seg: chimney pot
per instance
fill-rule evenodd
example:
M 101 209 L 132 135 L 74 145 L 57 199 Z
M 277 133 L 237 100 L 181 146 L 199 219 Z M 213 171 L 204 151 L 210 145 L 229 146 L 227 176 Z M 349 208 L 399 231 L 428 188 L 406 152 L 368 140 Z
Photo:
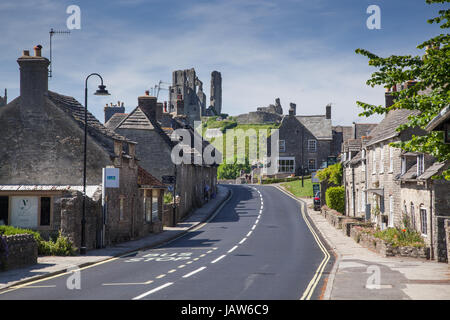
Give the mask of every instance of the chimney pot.
M 146 96 L 149 96 L 149 90 L 146 90 L 145 93 Z
M 37 57 L 41 57 L 41 52 L 42 46 L 40 45 L 38 45 L 34 47 L 35 55 Z

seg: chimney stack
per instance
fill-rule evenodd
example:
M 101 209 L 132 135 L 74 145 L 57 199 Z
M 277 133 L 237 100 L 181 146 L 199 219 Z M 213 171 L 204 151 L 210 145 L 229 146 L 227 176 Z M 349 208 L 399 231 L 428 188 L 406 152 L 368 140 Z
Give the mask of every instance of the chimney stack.
M 142 111 L 146 114 L 146 116 L 150 119 L 156 120 L 157 118 L 157 98 L 149 95 L 149 91 L 147 89 L 144 96 L 139 96 L 138 99 L 138 105 Z
M 30 56 L 28 50 L 24 50 L 22 56 L 18 58 L 17 62 L 20 68 L 20 98 L 22 106 L 37 109 L 43 106 L 44 96 L 48 91 L 48 67 L 50 63 L 48 59 L 41 56 L 42 45 L 38 45 L 34 47 L 35 51 L 35 56 Z
M 328 104 L 326 107 L 326 119 L 331 119 L 331 104 Z
M 104 123 L 108 122 L 109 120 L 114 114 L 119 113 L 125 113 L 125 108 L 122 101 L 122 103 L 121 106 L 117 105 L 118 106 L 113 106 L 113 104 L 111 102 L 109 107 L 107 103 L 105 107 L 104 108 L 104 116 L 105 118 Z
M 294 116 L 296 115 L 296 104 L 294 103 L 290 103 L 289 115 Z
M 385 97 L 385 107 L 388 108 L 393 105 L 395 101 L 394 102 L 394 97 L 389 90 L 389 88 L 386 88 Z M 394 90 L 391 92 L 395 92 L 396 91 L 396 87 L 395 85 L 392 89 Z M 395 87 L 395 91 L 394 89 Z

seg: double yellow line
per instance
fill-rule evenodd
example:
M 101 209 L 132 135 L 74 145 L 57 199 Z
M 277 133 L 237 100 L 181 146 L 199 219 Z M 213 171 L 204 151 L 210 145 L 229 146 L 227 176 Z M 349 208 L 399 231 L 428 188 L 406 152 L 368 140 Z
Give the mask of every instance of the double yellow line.
M 323 273 L 325 267 L 330 259 L 330 255 L 323 244 L 304 213 L 307 209 L 305 203 L 300 203 L 304 205 L 302 212 L 302 216 L 305 222 L 314 238 L 320 249 L 324 255 L 324 257 L 321 263 L 317 269 L 314 275 L 300 299 L 301 300 L 310 300 L 312 295 L 318 284 Z M 298 202 L 300 202 L 299 200 L 281 188 L 279 187 L 275 187 L 292 198 Z

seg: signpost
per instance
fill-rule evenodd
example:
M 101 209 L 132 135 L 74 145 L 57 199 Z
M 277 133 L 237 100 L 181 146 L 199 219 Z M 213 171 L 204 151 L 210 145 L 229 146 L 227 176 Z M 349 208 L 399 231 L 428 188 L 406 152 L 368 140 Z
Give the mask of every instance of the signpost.
M 100 238 L 100 247 L 103 248 L 104 246 L 105 233 L 107 218 L 107 209 L 106 192 L 106 188 L 119 188 L 120 184 L 120 172 L 119 168 L 103 168 L 102 171 L 102 216 L 103 214 L 102 221 L 102 228 Z

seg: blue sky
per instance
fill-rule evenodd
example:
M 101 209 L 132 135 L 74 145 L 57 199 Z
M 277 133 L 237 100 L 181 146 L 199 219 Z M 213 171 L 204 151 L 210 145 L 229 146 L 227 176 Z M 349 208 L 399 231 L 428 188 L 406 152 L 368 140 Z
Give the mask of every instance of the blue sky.
M 279 97 L 286 114 L 291 101 L 297 104 L 297 114 L 323 114 L 327 103 L 333 103 L 333 124 L 349 125 L 353 122 L 377 122 L 381 117 L 358 118 L 359 109 L 356 105 L 357 100 L 375 104 L 384 104 L 384 88 L 369 88 L 365 83 L 375 69 L 368 66 L 367 59 L 354 53 L 355 48 L 364 48 L 383 56 L 394 54 L 424 54 L 415 47 L 423 41 L 443 31 L 436 26 L 426 23 L 427 19 L 435 16 L 444 5 L 427 5 L 424 0 L 391 0 L 387 1 L 367 0 L 225 0 L 221 1 L 115 0 L 77 1 L 53 0 L 1 0 L 0 9 L 0 93 L 6 86 L 10 102 L 19 92 L 19 70 L 16 61 L 24 49 L 32 50 L 35 44 L 43 45 L 43 55 L 49 57 L 49 29 L 66 30 L 67 6 L 75 4 L 81 8 L 81 30 L 71 30 L 70 36 L 55 36 L 53 44 L 53 77 L 49 81 L 50 90 L 75 97 L 79 102 L 84 102 L 84 79 L 89 73 L 99 72 L 112 96 L 106 97 L 89 96 L 89 109 L 98 119 L 103 120 L 103 107 L 106 103 L 124 101 L 128 113 L 136 106 L 138 96 L 161 80 L 170 83 L 172 70 L 195 68 L 209 100 L 210 73 L 214 70 L 221 71 L 223 80 L 223 111 L 233 115 L 255 110 L 259 106 L 266 106 Z M 381 10 L 381 30 L 369 30 L 366 26 L 367 15 L 366 10 L 369 5 L 378 5 Z M 88 84 L 91 93 L 97 88 L 97 80 L 93 77 Z M 160 97 L 166 100 L 166 92 L 162 91 Z

